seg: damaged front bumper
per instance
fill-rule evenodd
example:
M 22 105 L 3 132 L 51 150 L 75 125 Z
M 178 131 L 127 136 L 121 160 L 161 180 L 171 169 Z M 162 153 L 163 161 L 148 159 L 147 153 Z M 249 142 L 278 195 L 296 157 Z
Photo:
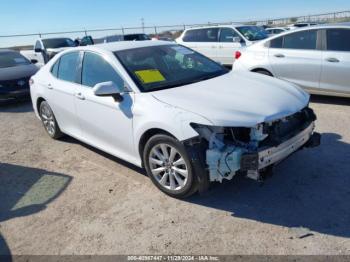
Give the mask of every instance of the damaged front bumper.
M 260 124 L 253 128 L 224 128 L 193 125 L 193 128 L 200 134 L 196 139 L 201 146 L 194 149 L 194 143 L 186 148 L 192 148 L 192 156 L 194 151 L 199 151 L 201 156 L 201 161 L 196 160 L 204 169 L 210 182 L 227 180 L 231 180 L 235 175 L 242 173 L 253 179 L 260 180 L 265 171 L 270 170 L 270 167 L 282 161 L 295 152 L 305 147 L 315 147 L 320 145 L 321 135 L 314 132 L 315 126 L 316 116 L 310 108 L 306 108 L 290 116 L 273 122 Z
M 252 153 L 243 154 L 241 160 L 241 171 L 256 171 L 261 170 L 269 166 L 277 163 L 288 157 L 290 155 L 300 149 L 305 145 L 309 144 L 311 145 L 307 147 L 315 147 L 320 145 L 320 134 L 316 133 L 313 133 L 315 126 L 313 122 L 310 126 L 294 137 L 275 147 L 260 149 L 258 152 Z

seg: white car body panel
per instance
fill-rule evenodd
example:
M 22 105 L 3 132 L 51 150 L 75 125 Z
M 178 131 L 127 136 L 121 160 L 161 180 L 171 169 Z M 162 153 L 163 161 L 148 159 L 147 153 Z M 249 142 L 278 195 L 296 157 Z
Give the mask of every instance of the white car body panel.
M 234 62 L 235 52 L 246 46 L 251 46 L 254 42 L 250 41 L 241 34 L 236 28 L 238 26 L 243 26 L 241 25 L 235 25 L 233 26 L 224 25 L 220 26 L 212 26 L 204 27 L 192 28 L 185 30 L 182 34 L 176 41 L 179 44 L 183 45 L 196 51 L 206 56 L 215 61 L 224 65 L 232 66 L 233 62 Z M 218 29 L 227 28 L 231 29 L 244 41 L 243 43 L 235 42 L 219 42 L 221 41 L 213 42 L 188 42 L 182 41 L 187 31 L 191 30 L 202 29 L 209 29 L 211 28 L 220 28 Z
M 116 103 L 111 97 L 96 97 L 90 89 L 84 89 L 79 85 L 57 80 L 50 72 L 52 66 L 59 57 L 74 50 L 68 50 L 55 57 L 32 78 L 34 83 L 31 87 L 31 95 L 35 112 L 38 116 L 37 102 L 39 98 L 45 99 L 52 108 L 62 131 L 86 143 L 138 166 L 142 166 L 139 146 L 142 136 L 148 131 L 154 129 L 160 129 L 171 134 L 181 142 L 199 135 L 191 126 L 191 123 L 211 126 L 252 127 L 260 123 L 277 119 L 296 113 L 308 105 L 309 95 L 300 89 L 286 82 L 250 73 L 240 75 L 229 73 L 219 77 L 193 84 L 160 91 L 144 93 L 140 92 L 131 78 L 113 54 L 114 51 L 139 47 L 169 45 L 169 42 L 155 41 L 146 41 L 142 42 L 123 42 L 75 48 L 74 51 L 83 51 L 96 52 L 103 56 L 109 62 L 125 81 L 128 87 L 129 91 L 123 94 L 124 100 Z
M 316 30 L 339 29 L 350 30 L 350 26 L 346 25 L 325 25 L 321 26 L 315 26 L 286 32 L 274 37 L 267 39 L 241 50 L 242 56 L 234 62 L 233 71 L 237 73 L 241 72 L 263 70 L 270 72 L 273 76 L 296 84 L 303 88 L 312 94 L 330 95 L 350 97 L 350 76 L 349 72 L 350 66 L 350 52 L 342 51 L 312 50 L 304 50 L 266 47 L 267 43 L 276 38 L 306 30 Z

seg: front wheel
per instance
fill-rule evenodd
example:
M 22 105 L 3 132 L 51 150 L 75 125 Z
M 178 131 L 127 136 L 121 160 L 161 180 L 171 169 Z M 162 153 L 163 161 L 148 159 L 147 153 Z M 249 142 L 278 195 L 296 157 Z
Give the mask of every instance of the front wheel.
M 179 141 L 172 137 L 165 135 L 154 135 L 147 143 L 143 155 L 144 164 L 148 175 L 154 184 L 162 191 L 170 196 L 178 198 L 185 198 L 197 192 L 195 175 L 189 158 L 188 157 L 185 147 Z

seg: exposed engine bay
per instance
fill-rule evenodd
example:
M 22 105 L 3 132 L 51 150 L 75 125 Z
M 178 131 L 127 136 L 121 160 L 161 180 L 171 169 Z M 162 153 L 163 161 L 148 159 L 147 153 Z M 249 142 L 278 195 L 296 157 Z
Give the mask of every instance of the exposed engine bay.
M 262 123 L 252 128 L 238 127 L 218 127 L 194 125 L 193 126 L 200 136 L 207 144 L 207 148 L 205 154 L 205 160 L 211 182 L 216 181 L 230 180 L 240 172 L 244 172 L 248 177 L 258 180 L 262 171 L 269 166 L 281 161 L 288 156 L 298 150 L 304 147 L 314 147 L 320 145 L 320 135 L 314 132 L 314 123 L 316 116 L 311 108 L 306 108 L 292 115 L 276 121 Z

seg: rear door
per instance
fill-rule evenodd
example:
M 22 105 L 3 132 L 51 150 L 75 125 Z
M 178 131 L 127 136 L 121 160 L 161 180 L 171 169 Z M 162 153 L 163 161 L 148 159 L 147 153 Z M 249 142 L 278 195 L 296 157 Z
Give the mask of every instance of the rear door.
M 320 87 L 326 91 L 330 91 L 344 93 L 350 93 L 350 29 L 340 29 L 332 29 L 324 30 L 324 35 L 326 40 L 325 51 L 323 51 L 322 60 L 322 72 L 320 84 Z
M 75 136 L 80 136 L 80 131 L 79 124 L 77 119 L 75 105 L 75 95 L 77 90 L 79 75 L 78 76 L 79 68 L 79 52 L 72 52 L 62 56 L 53 66 L 51 69 L 51 76 L 45 85 L 47 89 L 46 98 L 48 101 L 63 132 Z
M 217 52 L 219 43 L 218 42 L 219 28 L 204 28 L 202 29 L 198 29 L 188 30 L 185 34 L 182 40 L 183 42 L 182 44 L 197 51 L 198 52 L 216 61 L 217 61 Z
M 234 61 L 235 51 L 239 50 L 242 46 L 242 42 L 244 42 L 244 41 L 239 35 L 236 31 L 231 28 L 225 27 L 227 28 L 222 28 L 220 29 L 219 42 L 219 47 L 217 53 L 217 61 L 225 65 L 232 65 Z
M 269 55 L 269 61 L 273 70 L 274 76 L 284 80 L 292 82 L 306 89 L 318 89 L 320 79 L 322 64 L 322 52 L 320 46 L 321 34 L 316 30 L 303 30 L 305 31 L 294 32 L 274 39 L 270 42 Z

